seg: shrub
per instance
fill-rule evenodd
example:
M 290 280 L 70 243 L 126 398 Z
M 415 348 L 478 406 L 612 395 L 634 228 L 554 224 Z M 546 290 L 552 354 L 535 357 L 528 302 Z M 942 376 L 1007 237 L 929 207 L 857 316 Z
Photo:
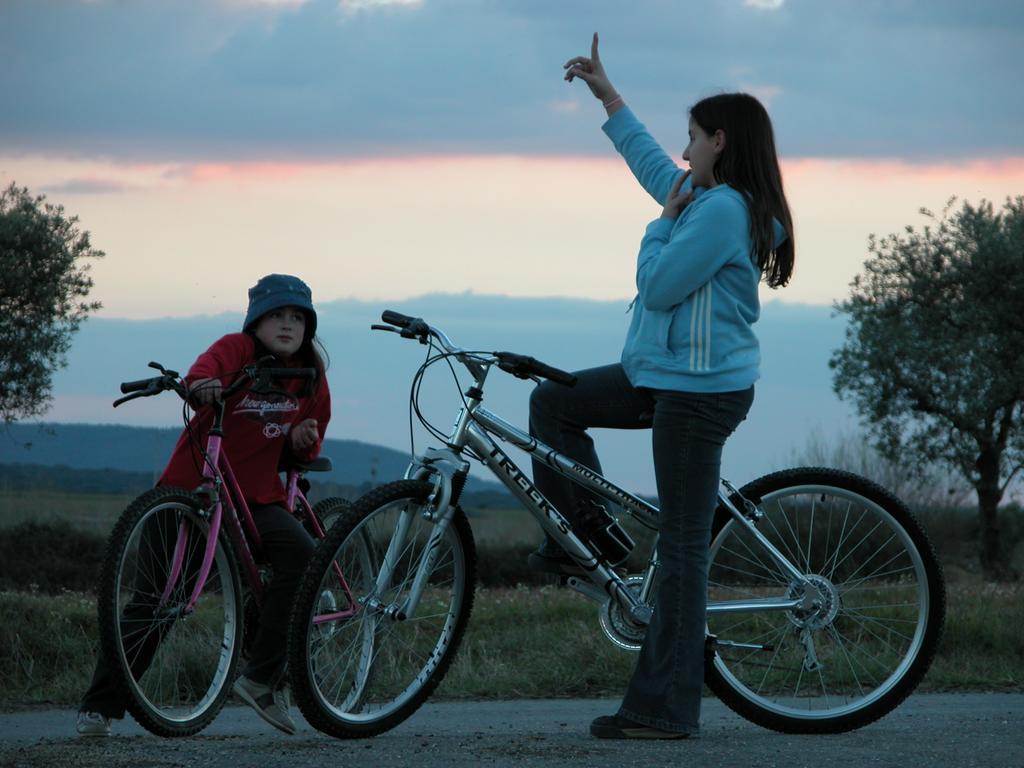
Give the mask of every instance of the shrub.
M 38 591 L 50 594 L 56 594 L 65 590 L 94 591 L 107 540 L 101 535 L 74 529 L 60 523 L 22 523 L 24 524 L 0 532 L 0 590 Z

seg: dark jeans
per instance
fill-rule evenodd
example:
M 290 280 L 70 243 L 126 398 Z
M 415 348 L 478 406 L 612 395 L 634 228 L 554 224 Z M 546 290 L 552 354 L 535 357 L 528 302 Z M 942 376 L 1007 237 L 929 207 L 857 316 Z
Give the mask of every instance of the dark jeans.
M 630 720 L 666 730 L 696 734 L 699 728 L 706 621 L 708 550 L 718 491 L 722 448 L 727 438 L 745 417 L 753 401 L 753 387 L 737 392 L 697 393 L 632 387 L 620 364 L 580 371 L 573 389 L 546 381 L 535 389 L 530 400 L 530 432 L 542 442 L 600 473 L 600 464 L 587 430 L 591 427 L 630 429 L 651 428 L 660 512 L 658 552 L 660 560 L 653 615 L 619 713 Z M 535 459 L 533 466 L 536 487 L 572 521 L 572 509 L 589 494 Z
M 259 506 L 252 509 L 254 520 L 261 536 L 265 557 L 273 571 L 273 576 L 264 593 L 264 602 L 260 617 L 260 626 L 244 674 L 255 681 L 265 684 L 276 684 L 283 675 L 286 650 L 286 630 L 294 593 L 315 546 L 313 539 L 297 519 L 279 506 Z M 140 616 L 152 615 L 152 600 L 144 596 L 159 595 L 161 590 L 142 574 L 166 573 L 166 565 L 162 563 L 154 567 L 139 569 L 136 585 L 136 596 L 128 605 L 122 618 L 122 629 L 125 647 L 137 649 L 131 662 L 135 677 L 144 672 L 151 662 L 164 633 L 160 627 L 154 632 L 152 626 L 144 626 L 130 632 L 126 627 Z M 92 681 L 80 704 L 79 710 L 98 712 L 106 717 L 122 718 L 125 712 L 126 694 L 119 686 L 108 661 L 100 652 Z M 170 542 L 144 546 L 142 550 L 160 553 L 159 557 L 169 560 L 175 537 L 166 535 L 155 525 L 141 534 L 150 542 Z M 185 582 L 191 581 L 196 575 L 186 573 Z

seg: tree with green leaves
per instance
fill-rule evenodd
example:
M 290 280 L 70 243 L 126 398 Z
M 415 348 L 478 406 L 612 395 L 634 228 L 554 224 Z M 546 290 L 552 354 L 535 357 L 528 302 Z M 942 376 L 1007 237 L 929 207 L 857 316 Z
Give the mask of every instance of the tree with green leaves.
M 0 193 L 0 419 L 5 423 L 42 414 L 49 407 L 53 372 L 65 365 L 72 336 L 86 316 L 101 306 L 99 302 L 85 300 L 93 285 L 86 260 L 102 257 L 103 253 L 91 246 L 88 232 L 79 230 L 77 217 L 67 217 L 62 206 L 47 203 L 44 196 L 34 196 L 13 183 Z
M 909 225 L 904 232 L 869 241 L 870 259 L 851 285 L 851 296 L 835 308 L 849 318 L 845 342 L 830 360 L 836 393 L 853 401 L 877 449 L 890 461 L 899 462 L 910 473 L 928 466 L 946 466 L 964 477 L 978 493 L 981 565 L 987 578 L 1008 576 L 999 537 L 998 506 L 1012 480 L 1024 466 L 1024 197 L 1018 196 L 996 211 L 990 201 L 953 211 L 952 199 L 940 218 L 922 209 L 929 222 L 918 231 Z

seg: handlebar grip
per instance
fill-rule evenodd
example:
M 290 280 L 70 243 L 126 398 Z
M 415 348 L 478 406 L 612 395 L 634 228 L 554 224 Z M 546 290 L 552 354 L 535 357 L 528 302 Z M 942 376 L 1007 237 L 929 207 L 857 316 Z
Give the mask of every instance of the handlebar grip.
M 127 382 L 120 383 L 120 391 L 125 394 L 142 390 L 149 388 L 154 380 L 152 377 L 149 379 Z
M 575 376 L 565 371 L 553 367 L 539 361 L 532 357 L 509 352 L 495 352 L 499 360 L 499 367 L 519 377 L 525 377 L 531 375 L 536 375 L 566 386 L 574 386 L 577 380 Z
M 532 367 L 535 373 L 556 383 L 566 386 L 571 387 L 575 385 L 577 381 L 577 377 L 565 371 L 545 364 L 530 357 Z
M 395 311 L 389 310 L 385 310 L 381 316 L 382 321 L 401 328 L 406 328 L 417 319 Z

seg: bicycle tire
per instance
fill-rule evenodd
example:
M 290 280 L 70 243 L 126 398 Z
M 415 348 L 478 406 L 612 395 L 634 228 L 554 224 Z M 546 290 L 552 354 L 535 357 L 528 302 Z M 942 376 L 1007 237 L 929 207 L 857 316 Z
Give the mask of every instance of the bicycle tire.
M 351 509 L 352 503 L 347 499 L 339 497 L 329 497 L 320 500 L 313 505 L 312 512 L 320 522 L 323 529 L 326 533 Z
M 928 670 L 942 634 L 945 614 L 945 589 L 940 565 L 922 527 L 903 503 L 888 491 L 861 476 L 825 468 L 797 468 L 763 476 L 739 491 L 763 513 L 756 526 L 806 576 L 812 576 L 818 606 L 812 611 L 708 614 L 709 642 L 705 675 L 708 686 L 730 709 L 761 726 L 786 733 L 837 733 L 859 728 L 888 714 L 912 692 Z M 781 572 L 726 510 L 719 508 L 713 528 L 709 568 L 709 599 L 797 596 L 795 581 Z M 722 645 L 743 641 L 759 649 Z
M 206 727 L 217 715 L 230 694 L 242 646 L 243 603 L 240 579 L 233 551 L 221 534 L 206 585 L 194 611 L 187 615 L 180 614 L 196 580 L 209 532 L 199 498 L 181 488 L 157 487 L 136 498 L 121 515 L 112 532 L 101 569 L 97 602 L 101 647 L 129 711 L 140 724 L 154 734 L 167 737 L 191 736 Z M 172 587 L 166 588 L 180 532 L 182 562 Z
M 430 483 L 407 480 L 380 486 L 354 502 L 318 547 L 300 583 L 289 625 L 289 662 L 294 699 L 308 722 L 321 732 L 339 738 L 373 737 L 403 722 L 419 708 L 444 677 L 457 652 L 472 609 L 476 574 L 476 554 L 471 529 L 463 511 L 457 507 L 443 538 L 429 551 L 425 546 L 435 525 L 420 514 L 434 487 Z M 435 552 L 435 561 L 415 615 L 403 615 L 411 581 L 426 551 Z M 393 559 L 392 578 L 380 589 L 377 584 L 400 517 L 408 520 L 409 530 Z M 354 615 L 324 624 L 313 624 L 315 614 L 356 611 Z M 340 584 L 333 564 L 338 563 L 347 583 Z

